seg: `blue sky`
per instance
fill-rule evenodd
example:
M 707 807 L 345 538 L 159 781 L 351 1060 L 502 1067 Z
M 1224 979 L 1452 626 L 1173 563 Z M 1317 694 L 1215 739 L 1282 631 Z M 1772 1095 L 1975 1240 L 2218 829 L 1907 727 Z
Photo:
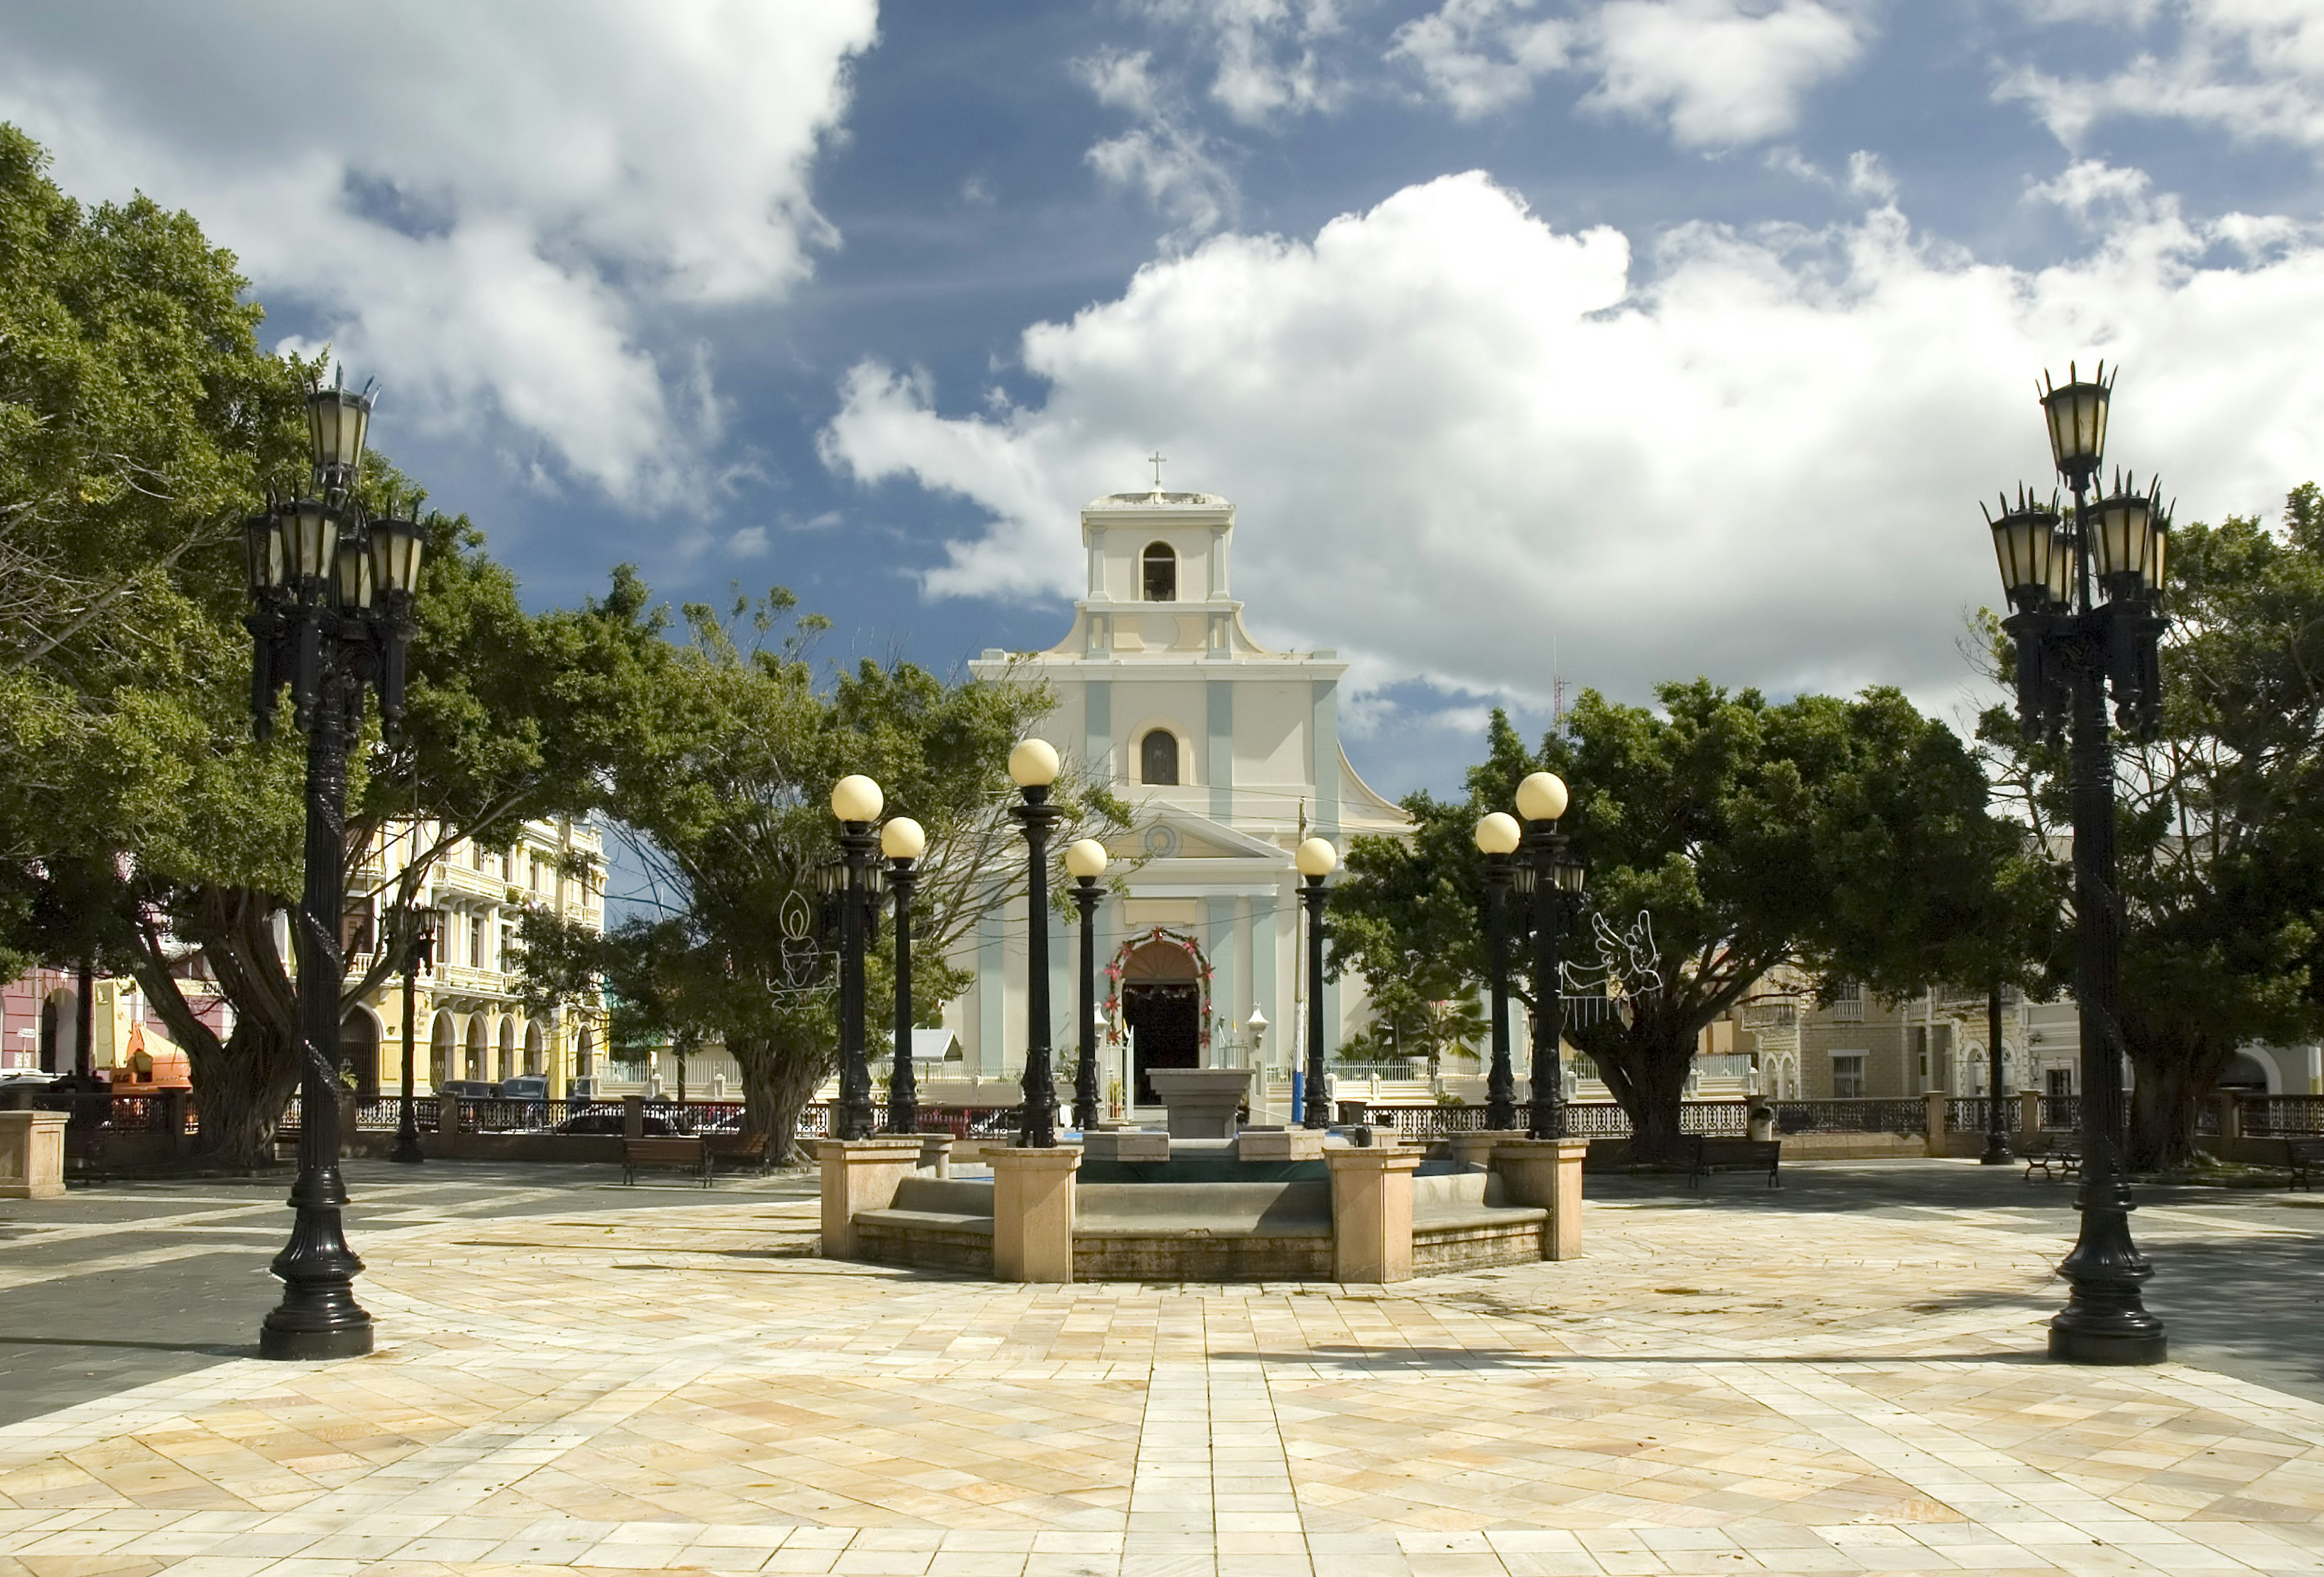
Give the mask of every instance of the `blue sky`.
M 275 335 L 383 380 L 376 437 L 447 506 L 471 512 L 540 604 L 581 598 L 626 558 L 673 599 L 788 585 L 836 622 L 826 656 L 903 653 L 945 670 L 984 647 L 1046 645 L 1065 628 L 1079 502 L 1140 481 L 1157 445 L 1171 484 L 1224 493 L 1241 507 L 1235 586 L 1262 639 L 1336 648 L 1355 663 L 1347 747 L 1383 790 L 1454 784 L 1495 702 L 1540 719 L 1555 674 L 1630 698 L 1692 673 L 1783 691 L 1894 683 L 1941 711 L 1962 703 L 1961 619 L 1993 594 L 1977 498 L 2046 471 L 2030 383 L 2042 368 L 2121 358 L 2114 457 L 2162 475 L 2187 517 L 2264 510 L 2324 467 L 2324 14 L 2299 0 L 1159 0 L 879 6 L 869 0 L 372 5 L 353 15 L 287 5 L 41 5 L 0 3 L 0 112 L 51 145 L 66 187 L 89 199 L 141 190 L 191 210 L 245 262 Z

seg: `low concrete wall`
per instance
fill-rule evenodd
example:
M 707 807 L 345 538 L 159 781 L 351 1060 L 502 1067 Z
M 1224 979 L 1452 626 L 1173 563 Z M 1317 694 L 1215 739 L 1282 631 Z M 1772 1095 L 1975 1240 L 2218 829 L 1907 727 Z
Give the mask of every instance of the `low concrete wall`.
M 1923 1157 L 1929 1154 L 1928 1141 L 1923 1135 L 1816 1133 L 1779 1135 L 1784 1163 L 1834 1159 L 1885 1159 Z M 1626 1139 L 1591 1139 L 1585 1165 L 1591 1169 L 1618 1168 L 1628 1165 L 1630 1141 Z M 1981 1143 L 1961 1153 L 1973 1157 L 1981 1151 Z
M 1414 1275 L 1427 1275 L 1537 1261 L 1545 1258 L 1545 1235 L 1550 1217 L 1546 1209 L 1509 1205 L 1501 1176 L 1482 1169 L 1461 1173 L 1416 1176 L 1413 1181 L 1412 1265 Z

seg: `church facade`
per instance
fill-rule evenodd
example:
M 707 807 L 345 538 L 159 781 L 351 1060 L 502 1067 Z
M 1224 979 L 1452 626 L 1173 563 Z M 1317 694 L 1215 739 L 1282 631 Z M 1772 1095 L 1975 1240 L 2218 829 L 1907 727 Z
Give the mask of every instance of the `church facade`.
M 1408 817 L 1360 780 L 1340 747 L 1337 703 L 1346 667 L 1332 650 L 1270 651 L 1250 635 L 1231 587 L 1234 506 L 1211 494 L 1157 491 L 1102 496 L 1081 512 L 1087 582 L 1065 636 L 1049 650 L 1018 655 L 989 650 L 971 670 L 988 683 L 1046 683 L 1057 701 L 1038 729 L 1069 764 L 1108 786 L 1134 808 L 1132 827 L 1108 845 L 1115 862 L 1097 925 L 1106 1104 L 1134 1109 L 1152 1102 L 1142 1075 L 1152 1066 L 1240 1065 L 1267 1069 L 1267 1098 L 1280 1115 L 1309 1010 L 1320 1011 L 1328 1056 L 1367 1017 L 1360 980 L 1327 983 L 1319 1005 L 1306 1001 L 1303 919 L 1292 852 L 1304 835 L 1323 835 L 1343 851 L 1355 835 L 1408 834 Z M 976 983 L 946 1010 L 969 1074 L 980 1082 L 1019 1075 L 1025 1051 L 1026 915 L 1022 899 L 985 919 L 964 959 Z M 1052 1036 L 1063 1073 L 1078 1041 L 1074 924 L 1049 916 Z

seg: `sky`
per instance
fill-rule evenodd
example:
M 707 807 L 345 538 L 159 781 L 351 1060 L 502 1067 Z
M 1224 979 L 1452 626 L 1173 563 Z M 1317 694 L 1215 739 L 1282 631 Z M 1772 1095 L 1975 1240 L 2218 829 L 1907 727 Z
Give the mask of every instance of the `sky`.
M 947 673 L 984 648 L 1047 646 L 1069 623 L 1083 502 L 1151 476 L 1238 504 L 1235 588 L 1260 640 L 1347 658 L 1342 738 L 1359 770 L 1383 792 L 1455 788 L 1496 704 L 1542 727 L 1559 680 L 1629 701 L 1696 673 L 1780 695 L 1889 684 L 1956 719 L 1976 692 L 1960 648 L 1973 610 L 1997 599 L 1978 499 L 2052 480 L 2033 390 L 2040 374 L 2120 364 L 2108 462 L 2161 477 L 2182 520 L 2275 512 L 2290 487 L 2324 474 L 2324 9 L 2310 0 L 497 0 L 492 5 L 0 0 L 0 115 L 46 143 L 65 189 L 91 202 L 142 192 L 192 212 L 250 277 L 270 344 L 332 355 L 383 388 L 373 436 L 447 508 L 472 514 L 538 606 L 577 602 L 626 560 L 673 601 L 788 587 L 833 622 L 825 659 L 905 656 Z

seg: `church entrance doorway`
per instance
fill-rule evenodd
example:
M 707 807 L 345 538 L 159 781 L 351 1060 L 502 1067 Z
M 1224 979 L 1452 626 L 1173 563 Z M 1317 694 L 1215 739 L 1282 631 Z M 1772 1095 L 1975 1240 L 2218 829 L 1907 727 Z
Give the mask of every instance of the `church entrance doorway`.
M 1136 1105 L 1151 1107 L 1161 1104 L 1148 1075 L 1155 1069 L 1195 1068 L 1200 1063 L 1201 994 L 1194 961 L 1183 947 L 1158 940 L 1136 948 L 1126 962 L 1121 986 L 1122 1017 L 1130 1033 Z

